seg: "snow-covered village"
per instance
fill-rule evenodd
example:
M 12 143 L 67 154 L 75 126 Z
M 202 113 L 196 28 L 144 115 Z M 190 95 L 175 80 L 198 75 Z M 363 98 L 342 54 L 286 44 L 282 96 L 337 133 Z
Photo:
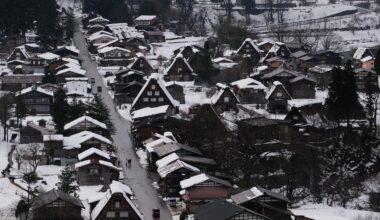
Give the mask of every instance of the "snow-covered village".
M 0 0 L 0 220 L 324 220 L 380 220 L 380 112 L 378 108 L 380 91 L 380 0 Z

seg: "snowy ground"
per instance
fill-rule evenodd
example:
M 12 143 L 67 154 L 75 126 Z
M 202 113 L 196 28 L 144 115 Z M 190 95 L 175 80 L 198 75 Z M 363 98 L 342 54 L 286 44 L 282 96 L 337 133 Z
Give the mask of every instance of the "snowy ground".
M 335 31 L 334 34 L 335 34 L 341 38 L 339 45 L 341 46 L 342 50 L 347 50 L 354 49 L 361 46 L 366 47 L 371 47 L 376 46 L 380 44 L 380 29 L 373 29 L 374 30 L 353 31 L 355 32 L 349 31 Z
M 325 205 L 317 205 L 313 204 L 311 205 L 306 205 L 296 209 L 291 210 L 297 215 L 303 215 L 310 218 L 317 220 L 380 220 L 380 213 L 366 211 L 358 210 L 347 209 L 340 207 L 332 207 Z

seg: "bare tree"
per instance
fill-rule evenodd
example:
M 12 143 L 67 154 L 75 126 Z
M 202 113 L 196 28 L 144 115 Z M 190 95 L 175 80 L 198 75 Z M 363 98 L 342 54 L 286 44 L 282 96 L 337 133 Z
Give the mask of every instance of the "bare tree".
M 232 11 L 233 5 L 231 1 L 232 0 L 223 0 L 222 3 L 222 5 L 225 9 L 227 17 L 228 22 L 231 22 L 232 18 Z
M 27 149 L 20 151 L 22 152 L 21 159 L 27 161 L 28 166 L 25 173 L 35 173 L 41 161 L 41 156 L 39 153 L 40 145 L 36 143 L 33 143 L 28 145 Z
M 273 17 L 274 11 L 274 0 L 265 0 L 265 5 L 264 18 L 267 25 L 274 22 L 274 15 Z
M 277 15 L 278 23 L 283 23 L 284 21 L 285 5 L 290 1 L 288 0 L 277 0 L 277 8 L 276 6 Z
M 330 50 L 334 51 L 338 49 L 339 47 L 339 38 L 335 35 L 330 32 L 328 32 L 325 36 L 321 38 L 320 42 L 323 49 L 326 50 Z
M 16 162 L 17 165 L 17 169 L 20 170 L 23 159 L 22 158 L 25 153 L 22 149 L 19 149 L 16 145 L 14 153 L 14 158 Z
M 178 4 L 180 8 L 180 16 L 183 21 L 185 25 L 190 26 L 191 24 L 190 19 L 192 18 L 193 8 L 194 0 L 179 0 L 178 3 Z

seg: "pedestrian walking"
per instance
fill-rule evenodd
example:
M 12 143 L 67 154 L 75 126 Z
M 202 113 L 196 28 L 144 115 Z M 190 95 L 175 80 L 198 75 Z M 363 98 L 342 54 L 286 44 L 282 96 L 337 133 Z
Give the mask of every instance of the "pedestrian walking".
M 131 159 L 128 159 L 128 166 L 131 167 Z

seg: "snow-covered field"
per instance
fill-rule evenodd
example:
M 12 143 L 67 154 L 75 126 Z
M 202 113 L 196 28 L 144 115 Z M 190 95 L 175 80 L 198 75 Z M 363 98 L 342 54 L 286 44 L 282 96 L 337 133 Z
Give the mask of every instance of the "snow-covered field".
M 334 33 L 342 39 L 339 43 L 341 45 L 341 49 L 344 50 L 348 50 L 356 48 L 361 46 L 366 47 L 371 47 L 376 46 L 380 44 L 380 29 L 372 29 L 374 30 L 352 31 L 335 31 Z
M 347 209 L 340 207 L 332 207 L 325 205 L 317 204 L 312 204 L 310 205 L 306 205 L 296 209 L 291 210 L 297 215 L 303 215 L 310 218 L 317 220 L 380 220 L 380 213 L 365 211 L 359 210 Z

